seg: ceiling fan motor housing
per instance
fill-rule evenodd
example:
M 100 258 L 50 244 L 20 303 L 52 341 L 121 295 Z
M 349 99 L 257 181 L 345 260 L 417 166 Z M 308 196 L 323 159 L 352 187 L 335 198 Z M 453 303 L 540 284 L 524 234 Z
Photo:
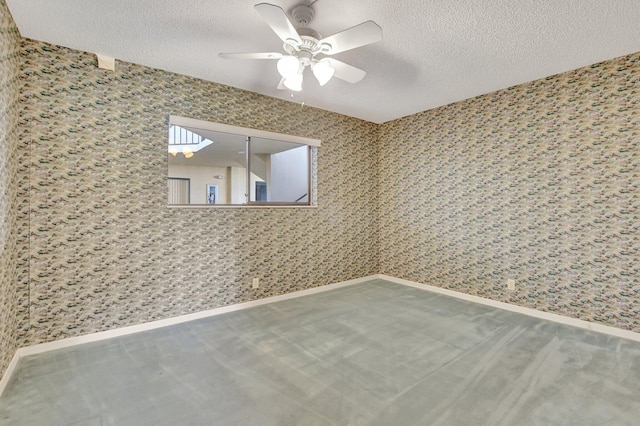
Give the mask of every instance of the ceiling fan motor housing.
M 298 56 L 307 56 L 308 53 L 310 57 L 312 57 L 326 49 L 330 49 L 330 45 L 323 43 L 319 45 L 318 40 L 321 38 L 319 34 L 309 29 L 309 35 L 304 35 L 300 34 L 301 44 L 293 45 L 285 42 L 283 45 L 284 49 L 289 55 Z

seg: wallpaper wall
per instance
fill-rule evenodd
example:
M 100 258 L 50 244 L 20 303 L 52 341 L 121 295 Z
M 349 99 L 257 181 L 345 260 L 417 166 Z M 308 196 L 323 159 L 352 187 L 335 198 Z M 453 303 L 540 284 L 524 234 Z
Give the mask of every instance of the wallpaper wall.
M 16 255 L 20 246 L 20 222 L 22 217 L 20 213 L 19 179 L 18 174 L 20 169 L 19 120 L 19 92 L 20 36 L 4 0 L 0 0 L 0 378 L 4 372 L 15 352 L 18 344 L 19 310 L 20 306 L 19 285 L 21 278 L 21 257 Z
M 32 344 L 165 318 L 369 275 L 378 272 L 377 179 L 377 129 L 374 124 L 227 87 L 134 64 L 118 62 L 115 73 L 98 69 L 94 55 L 25 39 L 22 50 L 23 88 L 21 118 L 30 136 L 30 252 L 29 311 L 26 341 Z M 172 209 L 167 207 L 167 130 L 169 114 L 321 139 L 323 144 L 318 150 L 318 208 L 294 209 Z M 251 279 L 260 278 L 261 288 L 251 290 Z
M 640 54 L 634 54 L 386 123 L 380 127 L 380 162 L 381 272 L 391 275 L 497 300 L 640 332 L 640 101 Z M 516 292 L 506 290 L 506 279 L 516 279 Z
M 382 273 L 559 314 L 640 331 L 640 287 L 639 194 L 640 54 L 632 55 L 378 125 L 151 68 L 118 61 L 116 73 L 97 69 L 94 55 L 24 39 L 18 53 L 18 35 L 4 2 L 0 0 L 0 100 L 3 110 L 0 125 L 0 242 L 4 244 L 0 264 L 0 374 L 17 347 L 155 320 L 378 273 Z M 318 155 L 318 209 L 171 209 L 166 206 L 166 129 L 169 114 L 322 139 Z M 517 280 L 516 292 L 505 290 L 508 277 Z M 250 284 L 253 277 L 261 278 L 261 289 L 252 290 Z

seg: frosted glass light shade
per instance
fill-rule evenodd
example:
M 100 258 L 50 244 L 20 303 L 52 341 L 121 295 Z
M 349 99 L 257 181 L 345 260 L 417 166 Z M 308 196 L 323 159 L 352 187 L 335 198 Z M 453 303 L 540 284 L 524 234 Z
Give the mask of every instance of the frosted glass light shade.
M 284 83 L 283 81 L 284 86 L 293 91 L 301 91 L 302 89 L 303 76 L 302 73 L 298 73 L 288 78 L 285 78 Z
M 321 86 L 323 86 L 334 76 L 335 70 L 328 61 L 322 60 L 312 65 L 312 69 L 313 73 L 316 78 Z
M 277 69 L 281 76 L 286 79 L 289 79 L 293 77 L 298 73 L 300 66 L 300 62 L 296 57 L 292 56 L 285 56 L 278 60 L 277 65 Z

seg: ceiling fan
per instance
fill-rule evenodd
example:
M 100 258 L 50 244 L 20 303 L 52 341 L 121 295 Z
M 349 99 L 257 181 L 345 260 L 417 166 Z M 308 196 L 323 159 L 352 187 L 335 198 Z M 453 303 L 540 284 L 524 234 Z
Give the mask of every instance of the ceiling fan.
M 294 7 L 290 13 L 298 28 L 292 23 L 283 9 L 278 6 L 266 3 L 261 3 L 254 6 L 256 10 L 283 42 L 283 48 L 286 53 L 271 52 L 257 53 L 219 53 L 220 57 L 230 59 L 277 59 L 277 69 L 282 77 L 278 88 L 283 89 L 287 88 L 294 91 L 302 91 L 303 73 L 306 67 L 310 67 L 319 83 L 322 87 L 333 77 L 352 83 L 357 83 L 367 75 L 365 71 L 332 58 L 322 56 L 329 56 L 376 42 L 382 40 L 382 28 L 372 21 L 367 21 L 327 37 L 323 38 L 315 31 L 307 27 L 315 15 L 314 9 L 309 5 L 301 4 Z

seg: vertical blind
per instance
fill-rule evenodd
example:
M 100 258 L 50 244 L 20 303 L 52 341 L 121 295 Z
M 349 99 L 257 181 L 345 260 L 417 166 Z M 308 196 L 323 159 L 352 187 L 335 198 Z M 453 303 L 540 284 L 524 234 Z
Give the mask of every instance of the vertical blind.
M 190 204 L 190 180 L 182 178 L 168 178 L 168 185 L 169 189 L 168 194 L 168 203 L 173 205 L 178 204 Z

